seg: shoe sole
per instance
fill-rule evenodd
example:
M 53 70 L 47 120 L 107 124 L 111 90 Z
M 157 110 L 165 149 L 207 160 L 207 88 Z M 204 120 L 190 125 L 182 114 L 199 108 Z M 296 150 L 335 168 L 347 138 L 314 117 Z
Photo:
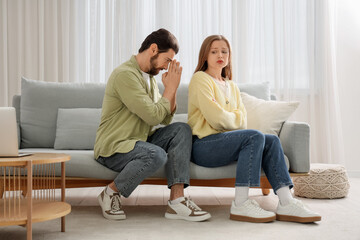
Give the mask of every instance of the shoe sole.
M 103 210 L 103 214 L 104 218 L 108 219 L 109 220 L 124 220 L 126 219 L 126 215 L 110 215 L 106 214 Z
M 260 223 L 272 222 L 272 221 L 276 220 L 276 216 L 275 215 L 271 217 L 261 218 L 256 218 L 245 216 L 240 215 L 230 214 L 230 218 L 231 220 L 247 222 Z
M 281 215 L 277 214 L 276 217 L 277 220 L 280 221 L 287 221 L 294 222 L 305 223 L 309 223 L 319 221 L 321 221 L 321 216 L 309 217 L 301 217 L 286 215 Z
M 124 220 L 126 219 L 126 215 L 125 214 L 123 215 L 109 215 L 104 211 L 103 210 L 101 206 L 101 197 L 99 194 L 98 199 L 98 201 L 100 206 L 102 210 L 102 213 L 104 217 L 105 218 L 109 220 Z
M 173 220 L 184 220 L 188 221 L 197 222 L 204 221 L 212 217 L 211 216 L 209 213 L 199 216 L 183 216 L 176 214 L 165 213 L 165 218 Z

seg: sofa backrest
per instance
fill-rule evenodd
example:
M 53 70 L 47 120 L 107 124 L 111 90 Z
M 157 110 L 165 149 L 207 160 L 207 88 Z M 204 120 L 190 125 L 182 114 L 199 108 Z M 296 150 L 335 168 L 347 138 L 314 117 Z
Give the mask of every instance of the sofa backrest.
M 266 100 L 275 100 L 275 96 L 270 95 L 270 93 L 269 82 L 264 82 L 262 83 L 239 83 L 237 84 L 240 90 L 258 98 Z M 186 83 L 181 83 L 178 89 L 177 94 L 177 109 L 176 113 L 187 113 L 188 109 L 188 84 Z M 163 92 L 164 88 L 162 84 L 159 84 L 159 89 L 161 93 Z
M 22 78 L 21 87 L 20 116 L 21 142 L 21 148 L 32 148 L 36 147 L 51 148 L 54 146 L 56 130 L 58 108 L 101 108 L 105 89 L 105 84 L 79 83 L 57 83 L 37 81 Z
M 13 105 L 17 110 L 17 119 L 20 127 L 18 132 L 21 133 L 20 148 L 53 148 L 55 140 L 57 123 L 58 108 L 101 108 L 106 84 L 82 83 L 59 83 L 36 81 L 22 78 L 21 87 L 21 96 L 14 96 L 13 101 Z M 258 84 L 238 84 L 240 90 L 259 98 L 266 100 L 270 100 L 270 92 L 268 83 L 262 83 Z M 187 113 L 188 103 L 188 84 L 182 83 L 179 87 L 177 94 L 177 113 Z M 162 94 L 164 88 L 162 84 L 159 84 L 159 89 Z

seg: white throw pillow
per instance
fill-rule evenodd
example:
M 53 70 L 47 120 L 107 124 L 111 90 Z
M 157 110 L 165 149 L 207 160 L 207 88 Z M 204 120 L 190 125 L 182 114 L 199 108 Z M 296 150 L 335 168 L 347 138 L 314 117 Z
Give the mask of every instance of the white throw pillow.
M 260 131 L 266 134 L 270 134 L 279 135 L 282 124 L 290 117 L 292 113 L 296 110 L 300 103 L 298 102 L 267 101 L 254 97 L 245 93 L 241 92 L 241 97 L 247 112 L 247 129 L 255 129 Z

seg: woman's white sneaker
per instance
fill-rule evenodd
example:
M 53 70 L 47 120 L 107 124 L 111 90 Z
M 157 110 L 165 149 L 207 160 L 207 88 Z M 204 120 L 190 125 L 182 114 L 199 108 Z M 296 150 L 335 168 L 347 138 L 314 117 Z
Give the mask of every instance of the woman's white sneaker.
M 232 204 L 230 212 L 230 219 L 240 221 L 252 222 L 257 223 L 261 223 L 275 221 L 276 217 L 275 213 L 262 209 L 259 205 L 255 200 L 247 199 L 244 203 L 239 206 L 235 206 L 235 201 L 232 202 Z
M 290 203 L 284 206 L 282 206 L 279 201 L 276 213 L 276 219 L 280 221 L 288 221 L 304 223 L 319 221 L 321 221 L 321 216 L 317 213 L 311 210 L 303 204 L 300 200 L 294 199 L 290 202 Z
M 165 217 L 169 219 L 180 219 L 190 221 L 204 221 L 210 218 L 211 216 L 208 212 L 204 211 L 194 203 L 191 199 L 187 198 L 183 198 L 183 200 L 178 203 L 174 204 L 172 204 L 169 200 L 168 202 L 167 211 L 166 209 Z

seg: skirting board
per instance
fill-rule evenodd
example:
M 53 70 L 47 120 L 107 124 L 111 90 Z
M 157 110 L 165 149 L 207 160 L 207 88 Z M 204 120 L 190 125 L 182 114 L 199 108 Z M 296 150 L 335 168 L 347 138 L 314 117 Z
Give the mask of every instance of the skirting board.
M 351 171 L 347 170 L 347 174 L 349 178 L 360 178 L 360 171 Z

